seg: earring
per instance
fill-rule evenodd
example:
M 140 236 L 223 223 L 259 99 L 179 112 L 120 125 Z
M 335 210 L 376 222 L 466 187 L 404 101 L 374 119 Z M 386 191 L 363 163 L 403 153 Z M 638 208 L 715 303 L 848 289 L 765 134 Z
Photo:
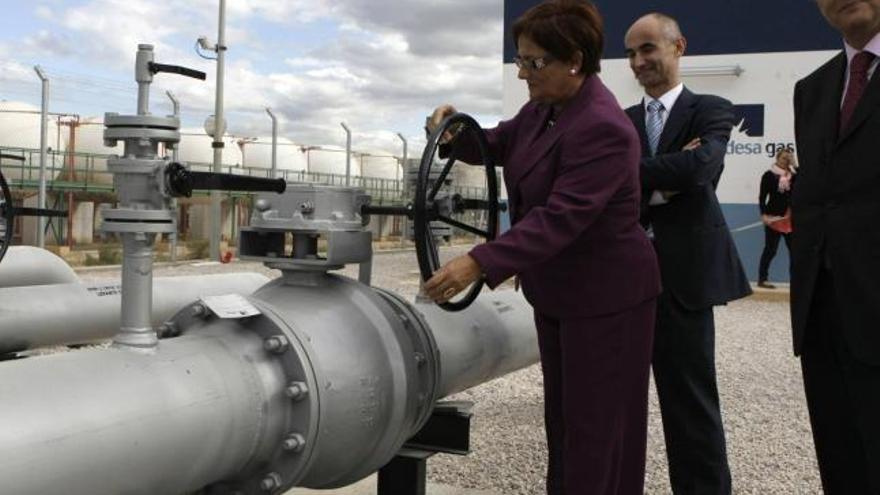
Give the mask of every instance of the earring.
M 576 74 L 577 72 L 578 71 L 574 68 L 571 68 L 569 72 L 572 76 Z

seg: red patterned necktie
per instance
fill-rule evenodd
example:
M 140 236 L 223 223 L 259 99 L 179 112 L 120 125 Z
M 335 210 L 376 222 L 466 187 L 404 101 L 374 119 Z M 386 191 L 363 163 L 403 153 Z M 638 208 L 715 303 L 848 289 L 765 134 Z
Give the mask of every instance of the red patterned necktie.
M 849 82 L 840 113 L 840 131 L 846 130 L 855 109 L 868 84 L 868 70 L 875 56 L 869 52 L 862 51 L 856 54 L 850 63 L 850 73 Z

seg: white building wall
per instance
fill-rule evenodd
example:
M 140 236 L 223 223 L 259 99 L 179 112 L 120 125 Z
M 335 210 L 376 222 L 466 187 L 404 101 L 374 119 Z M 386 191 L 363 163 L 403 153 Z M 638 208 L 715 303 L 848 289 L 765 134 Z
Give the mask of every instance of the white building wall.
M 764 104 L 764 137 L 750 137 L 735 127 L 728 150 L 724 174 L 718 188 L 719 199 L 724 203 L 757 204 L 758 182 L 761 175 L 769 166 L 778 146 L 794 146 L 794 131 L 792 102 L 795 82 L 813 71 L 835 55 L 838 51 L 817 51 L 811 52 L 685 56 L 681 63 L 683 74 L 691 67 L 741 66 L 744 71 L 740 76 L 683 76 L 683 82 L 693 92 L 721 95 L 736 104 Z M 623 108 L 641 102 L 643 93 L 625 59 L 603 60 L 600 77 L 614 94 Z M 505 64 L 503 110 L 505 118 L 511 118 L 528 99 L 527 89 L 524 82 L 517 80 L 517 70 L 514 64 Z

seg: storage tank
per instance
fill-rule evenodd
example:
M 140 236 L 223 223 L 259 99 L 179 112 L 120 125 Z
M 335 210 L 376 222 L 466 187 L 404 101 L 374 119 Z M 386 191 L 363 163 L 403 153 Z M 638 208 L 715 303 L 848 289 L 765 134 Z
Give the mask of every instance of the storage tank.
M 112 174 L 107 171 L 107 156 L 124 153 L 121 142 L 111 147 L 105 145 L 103 137 L 104 127 L 103 117 L 87 117 L 81 120 L 76 128 L 75 142 L 68 144 L 68 150 L 73 153 L 75 180 L 83 182 L 87 181 L 92 184 L 113 185 Z
M 8 181 L 15 182 L 22 179 L 37 181 L 38 177 L 40 138 L 40 107 L 23 102 L 5 101 L 0 101 L 0 147 L 9 148 L 20 148 L 34 151 L 19 152 L 15 150 L 6 150 L 7 153 L 26 157 L 23 170 L 21 163 L 10 160 L 3 160 L 3 173 Z M 55 116 L 50 115 L 48 120 L 47 145 L 53 151 L 65 151 L 67 144 L 66 128 L 62 127 L 61 133 Z M 47 179 L 51 180 L 57 176 L 63 164 L 63 159 L 61 155 L 56 153 L 49 153 L 47 160 Z
M 307 146 L 305 149 L 308 171 L 315 173 L 336 174 L 345 175 L 346 171 L 346 151 L 344 147 L 330 146 L 317 146 L 313 147 Z M 351 176 L 361 176 L 361 164 L 360 155 L 353 152 L 351 158 Z
M 360 154 L 362 175 L 365 177 L 388 179 L 401 179 L 400 159 L 389 152 L 380 150 L 371 150 Z
M 272 151 L 272 137 L 258 137 L 256 141 L 248 140 L 240 140 L 242 144 L 237 145 L 236 149 L 241 157 L 240 161 L 245 168 L 271 169 Z M 297 172 L 305 171 L 307 165 L 304 147 L 297 144 L 288 138 L 278 137 L 277 142 L 277 170 Z
M 178 144 L 179 154 L 179 159 L 189 165 L 193 170 L 202 171 L 207 171 L 213 166 L 213 138 L 209 136 L 201 129 L 182 129 L 180 132 L 181 140 Z M 235 138 L 226 135 L 223 140 L 224 144 L 221 162 L 225 173 L 239 173 L 233 168 L 241 166 L 241 156 Z

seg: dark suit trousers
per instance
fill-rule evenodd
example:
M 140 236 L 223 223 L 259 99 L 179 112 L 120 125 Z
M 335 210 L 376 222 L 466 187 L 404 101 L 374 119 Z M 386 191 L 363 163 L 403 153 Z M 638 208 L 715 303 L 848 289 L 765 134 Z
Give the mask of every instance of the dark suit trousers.
M 840 310 L 835 298 L 833 277 L 827 269 L 821 269 L 812 301 L 801 360 L 806 396 L 823 488 L 826 495 L 880 494 L 880 366 L 871 366 L 858 361 L 852 354 L 842 334 Z
M 544 381 L 545 401 L 545 418 L 549 455 L 547 489 L 548 495 L 642 495 L 644 490 L 649 372 L 656 301 L 652 299 L 631 309 L 607 316 L 573 319 L 555 319 L 535 312 Z
M 713 308 L 691 311 L 686 309 L 667 291 L 660 295 L 653 358 L 653 370 L 660 406 L 672 489 L 676 495 L 709 494 L 731 494 L 731 478 L 727 460 L 725 438 L 721 418 L 715 368 L 715 333 Z
M 765 235 L 765 245 L 760 259 L 758 281 L 767 281 L 768 277 L 770 264 L 777 252 L 780 238 L 784 238 L 786 246 L 791 253 L 790 234 L 783 234 L 764 225 Z

